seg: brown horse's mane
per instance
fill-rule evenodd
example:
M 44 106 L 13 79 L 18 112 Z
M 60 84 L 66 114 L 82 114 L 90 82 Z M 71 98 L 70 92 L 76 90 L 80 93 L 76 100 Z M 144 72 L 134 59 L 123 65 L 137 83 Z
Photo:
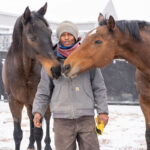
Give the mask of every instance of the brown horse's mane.
M 116 25 L 123 34 L 125 34 L 126 29 L 128 30 L 130 35 L 134 38 L 133 39 L 140 41 L 141 41 L 141 37 L 139 31 L 140 29 L 145 27 L 146 26 L 150 26 L 150 23 L 145 21 L 133 20 L 130 21 L 126 20 L 118 20 L 120 21 L 115 21 Z M 100 26 L 108 24 L 107 23 L 107 19 L 105 19 L 101 22 L 99 22 L 99 24 Z
M 9 50 L 13 51 L 15 51 L 13 52 L 18 51 L 22 49 L 22 39 L 23 25 L 22 20 L 23 22 L 23 16 L 20 16 L 17 20 L 14 27 L 12 38 L 13 39 Z M 49 26 L 49 25 L 47 21 L 42 17 L 44 16 L 42 16 L 38 13 L 33 11 L 32 13 L 31 11 L 32 15 L 32 16 L 34 19 L 37 18 L 43 21 L 48 28 Z M 32 20 L 30 17 L 29 19 L 31 19 L 31 20 L 28 20 L 32 22 Z

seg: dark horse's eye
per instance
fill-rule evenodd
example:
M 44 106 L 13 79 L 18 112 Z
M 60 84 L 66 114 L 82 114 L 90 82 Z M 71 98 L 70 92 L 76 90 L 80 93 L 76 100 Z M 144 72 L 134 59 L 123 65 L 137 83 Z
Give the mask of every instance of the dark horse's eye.
M 96 39 L 95 44 L 101 44 L 104 43 L 100 40 L 97 40 Z

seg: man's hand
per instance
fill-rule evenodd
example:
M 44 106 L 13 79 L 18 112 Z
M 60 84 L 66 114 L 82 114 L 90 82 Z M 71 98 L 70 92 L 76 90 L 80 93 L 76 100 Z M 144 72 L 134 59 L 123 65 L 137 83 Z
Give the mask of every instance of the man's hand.
M 41 128 L 42 124 L 40 123 L 41 115 L 41 114 L 37 112 L 38 113 L 35 113 L 33 121 L 34 122 L 34 126 L 38 128 Z
M 101 123 L 102 120 L 104 123 L 104 127 L 107 125 L 108 121 L 109 118 L 107 114 L 98 114 L 98 123 Z

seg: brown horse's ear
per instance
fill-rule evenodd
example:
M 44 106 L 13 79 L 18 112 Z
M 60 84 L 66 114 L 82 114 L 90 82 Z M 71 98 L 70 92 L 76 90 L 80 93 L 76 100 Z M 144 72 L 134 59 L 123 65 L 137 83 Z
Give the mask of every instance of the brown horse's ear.
M 26 24 L 30 18 L 31 12 L 29 8 L 30 7 L 27 7 L 24 12 L 23 17 L 23 23 Z
M 113 31 L 115 27 L 115 21 L 113 17 L 111 15 L 107 21 L 107 26 L 110 31 Z
M 42 15 L 43 16 L 44 16 L 47 10 L 47 3 L 46 1 L 45 5 L 38 10 L 38 13 Z
M 98 19 L 98 23 L 102 22 L 104 19 L 104 17 L 102 13 L 99 13 Z

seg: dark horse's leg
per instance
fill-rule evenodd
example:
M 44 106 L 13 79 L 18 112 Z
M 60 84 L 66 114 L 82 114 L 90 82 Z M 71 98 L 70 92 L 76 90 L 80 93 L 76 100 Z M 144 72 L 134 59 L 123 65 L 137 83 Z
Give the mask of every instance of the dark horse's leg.
M 49 107 L 48 108 L 46 112 L 44 117 L 46 121 L 46 134 L 45 141 L 44 139 L 46 146 L 45 144 L 45 149 L 43 150 L 52 150 L 51 146 L 50 145 L 51 141 L 50 136 L 50 119 L 51 115 Z
M 50 139 L 50 130 L 49 132 L 50 124 L 50 117 L 51 115 L 49 107 L 48 108 L 46 112 L 44 117 L 46 121 L 46 135 L 45 140 L 44 140 L 46 145 L 45 146 L 45 150 L 52 150 L 50 144 L 51 140 Z M 43 129 L 41 128 L 34 127 L 34 137 L 37 144 L 37 150 L 41 150 L 42 144 L 41 146 L 41 142 L 43 135 Z
M 146 131 L 145 133 L 147 145 L 147 150 L 150 150 L 150 78 L 138 70 L 136 70 L 136 74 L 137 88 L 139 95 L 140 105 L 144 115 L 146 124 Z
M 35 149 L 34 146 L 35 141 L 34 136 L 34 126 L 33 119 L 32 110 L 32 106 L 30 105 L 26 105 L 28 115 L 30 122 L 30 134 L 29 141 L 29 145 L 27 149 L 28 150 L 34 150 Z
M 14 123 L 14 130 L 13 134 L 15 143 L 15 150 L 20 150 L 20 145 L 23 135 L 21 128 L 21 118 L 22 114 L 23 104 L 20 104 L 17 100 L 10 98 L 10 95 L 8 98 L 9 102 L 9 106 L 13 117 Z
M 41 150 L 42 148 L 41 142 L 43 135 L 43 129 L 41 128 L 34 127 L 34 137 L 37 144 L 37 150 Z
M 43 129 L 41 128 L 35 128 L 37 127 L 34 128 L 33 118 L 32 111 L 32 106 L 30 105 L 26 105 L 29 118 L 30 118 L 30 134 L 29 143 L 28 150 L 34 150 L 34 143 L 36 140 L 37 146 L 37 150 L 41 150 L 42 148 L 42 144 L 41 143 L 43 135 Z M 52 150 L 50 149 L 45 149 L 48 150 Z

